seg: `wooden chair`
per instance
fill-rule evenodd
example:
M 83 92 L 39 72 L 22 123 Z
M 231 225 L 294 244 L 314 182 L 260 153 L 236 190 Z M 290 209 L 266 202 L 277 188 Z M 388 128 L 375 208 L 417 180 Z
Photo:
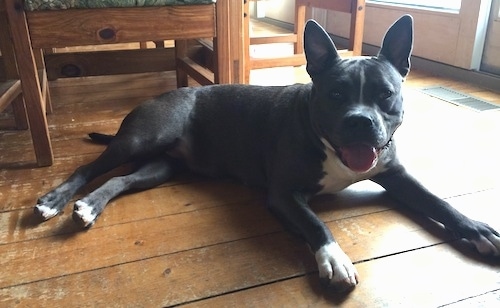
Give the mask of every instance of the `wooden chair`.
M 52 111 L 51 107 L 49 89 L 46 75 L 44 70 L 37 70 L 37 85 L 40 90 L 40 94 L 39 99 L 34 106 L 30 106 L 29 110 L 26 109 L 25 100 L 22 89 L 22 85 L 18 69 L 17 62 L 18 55 L 14 51 L 13 46 L 12 37 L 7 19 L 5 3 L 3 1 L 0 5 L 0 50 L 2 54 L 3 65 L 6 79 L 0 82 L 0 111 L 2 111 L 10 105 L 12 106 L 14 122 L 13 129 L 23 130 L 33 128 L 32 135 L 33 145 L 36 151 L 44 150 L 51 151 L 51 146 L 46 134 L 48 134 L 46 118 L 45 114 Z M 36 60 L 37 64 L 43 62 L 40 52 Z M 41 156 L 40 165 L 44 165 L 49 162 Z M 28 118 L 27 111 L 31 112 Z
M 245 69 L 243 82 L 249 83 L 250 70 L 273 67 L 288 66 L 299 66 L 305 64 L 305 59 L 303 45 L 303 32 L 306 20 L 306 8 L 311 7 L 324 9 L 348 13 L 351 15 L 350 36 L 348 50 L 352 52 L 352 55 L 361 55 L 364 25 L 365 5 L 365 0 L 295 0 L 295 20 L 294 33 L 267 37 L 250 37 L 250 33 L 249 1 L 245 1 L 244 36 L 244 53 Z M 270 44 L 272 43 L 294 43 L 294 54 L 290 56 L 286 56 L 274 58 L 252 58 L 249 52 L 249 45 Z
M 18 129 L 29 129 L 24 102 L 24 100 L 22 96 L 21 83 L 18 75 L 14 52 L 12 46 L 9 29 L 5 13 L 1 6 L 0 8 L 0 50 L 2 57 L 3 70 L 5 74 L 5 78 L 0 81 L 0 112 L 4 110 L 11 105 L 14 118 L 14 123 L 13 128 Z
M 201 84 L 234 82 L 236 74 L 234 68 L 239 52 L 231 49 L 231 38 L 238 47 L 240 23 L 241 18 L 230 11 L 243 12 L 242 2 L 229 0 L 219 0 L 215 3 L 188 5 L 169 5 L 146 7 L 119 7 L 66 9 L 50 10 L 29 10 L 21 0 L 5 0 L 6 11 L 11 31 L 22 90 L 24 97 L 38 165 L 47 166 L 53 164 L 53 156 L 47 123 L 43 93 L 37 68 L 45 69 L 41 50 L 62 47 L 152 41 L 176 40 L 175 57 L 179 87 L 187 84 L 187 74 Z M 215 38 L 215 68 L 213 74 L 189 59 L 186 39 Z M 229 29 L 235 29 L 232 36 Z

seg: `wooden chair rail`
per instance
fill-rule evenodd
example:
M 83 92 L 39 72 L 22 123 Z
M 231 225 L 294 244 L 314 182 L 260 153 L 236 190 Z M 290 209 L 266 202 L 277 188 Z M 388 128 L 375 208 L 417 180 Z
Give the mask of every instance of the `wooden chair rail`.
M 216 37 L 215 12 L 215 5 L 196 5 L 194 6 L 157 7 L 120 8 L 90 9 L 82 9 L 51 11 L 35 11 L 26 13 L 30 30 L 30 35 L 33 48 L 52 48 L 74 46 L 137 42 L 146 40 L 159 41 L 166 39 L 185 39 L 209 37 Z

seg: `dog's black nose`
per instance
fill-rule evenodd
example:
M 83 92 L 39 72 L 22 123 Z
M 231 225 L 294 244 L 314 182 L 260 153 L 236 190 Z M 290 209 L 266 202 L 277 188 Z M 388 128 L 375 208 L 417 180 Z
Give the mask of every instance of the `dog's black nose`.
M 345 117 L 341 125 L 339 133 L 341 144 L 347 144 L 362 143 L 375 145 L 379 143 L 380 132 L 374 119 L 369 115 L 365 113 L 356 113 Z
M 370 129 L 374 127 L 374 123 L 373 119 L 368 116 L 361 114 L 355 114 L 357 115 L 352 115 L 346 118 L 345 119 L 343 124 L 345 129 L 357 131 L 355 130 L 359 130 Z

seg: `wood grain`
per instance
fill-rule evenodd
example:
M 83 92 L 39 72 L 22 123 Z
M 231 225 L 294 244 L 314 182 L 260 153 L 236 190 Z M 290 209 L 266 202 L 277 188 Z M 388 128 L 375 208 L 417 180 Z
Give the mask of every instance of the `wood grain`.
M 203 5 L 191 6 L 180 6 L 130 8 L 83 9 L 58 11 L 36 11 L 27 13 L 29 24 L 32 25 L 30 33 L 34 48 L 48 48 L 87 45 L 95 45 L 105 43 L 125 43 L 142 41 L 144 33 L 148 33 L 148 39 L 155 41 L 160 41 L 167 37 L 171 39 L 181 39 L 211 37 L 215 36 L 215 25 L 213 17 L 215 13 L 215 5 Z M 106 29 L 113 31 L 113 35 L 107 39 L 100 37 L 99 32 Z M 188 18 L 193 22 L 189 24 L 182 22 Z M 129 23 L 132 18 L 136 23 Z M 138 9 L 143 14 L 138 14 Z
M 436 307 L 460 301 L 464 298 L 474 297 L 479 294 L 475 301 L 471 299 L 466 300 L 464 305 L 451 305 L 451 307 L 472 307 L 467 304 L 482 303 L 481 299 L 490 294 L 484 301 L 493 306 L 498 305 L 498 293 L 494 286 L 498 280 L 498 272 L 500 268 L 497 264 L 482 264 L 471 258 L 453 250 L 449 245 L 438 245 L 357 264 L 358 273 L 363 277 L 361 282 L 352 293 L 344 294 L 327 293 L 319 284 L 315 274 L 309 274 L 240 291 L 189 304 L 184 307 L 256 307 L 267 306 L 272 307 L 287 306 L 292 303 L 302 307 L 330 307 L 335 306 L 362 307 Z M 466 248 L 461 245 L 457 244 L 462 250 L 466 253 Z M 464 268 L 464 271 L 457 271 L 458 268 Z M 384 277 L 382 282 L 380 276 Z
M 110 52 L 110 51 L 87 52 L 71 53 L 57 53 L 49 54 L 45 56 L 48 78 L 52 80 L 62 77 L 103 76 L 101 75 L 131 74 L 138 73 L 171 71 L 175 70 L 175 59 L 173 49 L 157 48 L 153 49 L 136 49 Z

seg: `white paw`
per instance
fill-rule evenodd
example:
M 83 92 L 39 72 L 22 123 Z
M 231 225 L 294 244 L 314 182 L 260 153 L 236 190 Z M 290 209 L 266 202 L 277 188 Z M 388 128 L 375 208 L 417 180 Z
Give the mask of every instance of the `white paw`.
M 37 204 L 35 207 L 36 208 L 36 212 L 45 220 L 47 220 L 57 215 L 58 214 L 58 210 L 56 209 L 54 209 L 44 205 Z
M 328 280 L 329 284 L 340 291 L 352 288 L 358 283 L 358 274 L 356 269 L 347 255 L 345 254 L 337 243 L 333 242 L 323 246 L 314 254 L 318 265 L 319 274 L 320 278 Z
M 481 235 L 479 239 L 475 240 L 470 240 L 475 246 L 479 253 L 483 254 L 484 255 L 496 256 L 500 256 L 500 237 L 497 236 L 493 234 L 489 234 L 491 235 L 485 236 Z
M 85 202 L 81 200 L 77 200 L 75 204 L 74 211 L 74 215 L 78 216 L 78 217 L 81 221 L 83 227 L 87 227 L 93 224 L 97 216 L 97 215 L 93 214 L 92 211 L 94 209 Z

